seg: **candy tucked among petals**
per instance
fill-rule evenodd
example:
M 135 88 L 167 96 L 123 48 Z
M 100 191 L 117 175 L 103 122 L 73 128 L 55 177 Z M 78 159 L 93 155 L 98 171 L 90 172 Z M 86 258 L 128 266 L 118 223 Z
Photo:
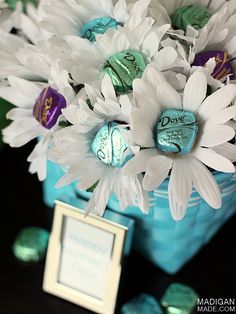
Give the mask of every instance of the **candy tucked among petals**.
M 203 28 L 208 22 L 212 14 L 211 13 L 208 9 L 200 5 L 195 4 L 197 5 L 190 5 L 182 7 L 177 10 L 176 11 L 172 18 L 172 23 L 175 28 L 184 30 L 185 31 L 187 30 L 187 26 L 191 26 L 195 29 L 197 30 Z
M 43 126 L 48 129 L 51 129 L 57 122 L 59 116 L 61 115 L 62 109 L 66 107 L 66 101 L 63 95 L 59 94 L 56 90 L 51 88 L 52 87 L 46 87 L 40 94 L 36 101 L 35 106 L 34 104 L 33 114 L 34 116 L 39 122 Z
M 137 78 L 141 78 L 146 67 L 148 63 L 146 57 L 140 52 L 132 49 L 117 53 L 108 59 L 104 66 L 104 72 L 108 74 L 112 81 L 114 87 L 117 94 L 123 94 L 128 93 L 132 91 L 132 86 L 133 80 Z
M 113 28 L 116 29 L 119 24 L 115 19 L 108 17 L 101 17 L 92 20 L 84 24 L 80 31 L 81 37 L 89 40 L 93 43 L 96 39 L 96 35 L 105 33 L 109 28 Z
M 219 51 L 215 50 L 217 51 L 208 51 L 197 54 L 192 65 L 195 66 L 204 66 L 208 62 L 210 58 L 215 58 L 216 64 L 216 65 L 212 73 L 212 77 L 218 80 L 219 80 L 223 79 L 230 75 L 230 78 L 233 78 L 234 74 L 233 68 L 231 64 L 229 56 L 228 56 L 227 52 Z
M 173 109 L 168 109 L 163 112 L 158 122 L 156 132 L 156 144 L 159 149 L 163 151 L 168 152 L 186 154 L 190 152 L 195 142 L 197 136 L 198 128 L 197 122 L 195 117 L 193 113 L 188 111 L 179 110 Z
M 20 0 L 20 3 L 21 2 L 22 2 L 24 10 L 26 10 L 26 7 L 27 3 L 31 3 L 35 5 L 36 7 L 38 3 L 38 0 Z M 16 5 L 18 1 L 19 3 L 19 0 L 6 0 L 5 2 L 8 4 L 11 9 L 15 10 L 16 9 Z
M 92 149 L 96 156 L 104 163 L 111 166 L 118 168 L 123 166 L 127 161 L 127 160 L 131 158 L 131 154 L 127 154 L 128 148 L 129 147 L 122 135 L 118 124 L 114 122 L 110 122 L 103 125 L 98 131 L 92 143 Z

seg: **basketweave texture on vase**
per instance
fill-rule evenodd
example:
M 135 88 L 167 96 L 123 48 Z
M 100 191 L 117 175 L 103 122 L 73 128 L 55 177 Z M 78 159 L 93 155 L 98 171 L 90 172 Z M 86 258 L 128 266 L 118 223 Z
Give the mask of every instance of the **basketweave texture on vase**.
M 214 174 L 222 192 L 222 196 L 223 200 L 221 209 L 216 210 L 211 208 L 201 197 L 197 192 L 193 192 L 190 198 L 185 218 L 181 221 L 174 221 L 170 214 L 167 187 L 168 179 L 163 183 L 158 190 L 149 193 L 150 212 L 145 216 L 136 206 L 128 207 L 125 211 L 121 211 L 117 199 L 113 195 L 108 202 L 108 208 L 133 218 L 135 219 L 135 224 L 133 248 L 147 259 L 168 273 L 173 274 L 180 270 L 205 244 L 207 244 L 220 228 L 230 217 L 236 213 L 236 176 L 228 174 L 216 173 Z M 88 200 L 92 193 L 78 190 L 75 183 L 58 189 L 55 188 L 55 184 L 63 174 L 63 170 L 52 162 L 48 162 L 48 176 L 43 185 L 44 195 L 44 201 L 50 207 L 54 207 L 54 200 L 60 200 L 74 206 L 80 205 L 80 199 Z
M 235 134 L 236 126 L 236 31 L 234 19 L 236 12 L 236 0 L 225 1 L 197 0 L 116 0 L 70 0 L 8 1 L 0 0 L 0 98 L 16 106 L 6 114 L 11 123 L 3 131 L 3 141 L 14 147 L 20 147 L 34 139 L 39 140 L 28 158 L 30 164 L 29 171 L 38 175 L 40 181 L 45 181 L 45 201 L 52 206 L 52 200 L 57 199 L 79 206 L 81 197 L 87 199 L 85 213 L 103 216 L 107 207 L 135 218 L 137 226 L 134 247 L 152 261 L 170 273 L 176 272 L 217 230 L 235 212 L 234 197 L 234 179 L 236 156 Z

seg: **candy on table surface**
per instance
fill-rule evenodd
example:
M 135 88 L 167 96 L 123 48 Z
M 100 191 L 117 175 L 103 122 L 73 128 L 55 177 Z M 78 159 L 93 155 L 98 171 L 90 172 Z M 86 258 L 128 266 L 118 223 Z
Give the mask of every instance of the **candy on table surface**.
M 34 106 L 33 113 L 34 117 L 38 120 L 41 125 L 48 129 L 50 129 L 56 124 L 58 119 L 62 112 L 62 109 L 66 107 L 66 101 L 64 97 L 64 96 L 59 93 L 54 89 L 50 87 L 47 87 L 41 92 L 36 101 Z
M 22 2 L 24 10 L 26 10 L 26 7 L 27 3 L 31 3 L 36 6 L 38 5 L 39 0 L 5 0 L 5 1 L 13 11 L 14 9 L 15 11 L 16 7 L 17 2 L 20 2 L 18 1 Z
M 216 65 L 212 73 L 212 77 L 218 80 L 225 79 L 228 75 L 232 79 L 234 75 L 234 71 L 228 54 L 227 53 L 227 52 L 217 50 L 213 51 L 205 51 L 200 53 L 196 55 L 193 63 L 192 66 L 202 66 L 204 67 L 209 60 L 209 59 L 214 58 L 216 62 Z
M 118 27 L 119 23 L 114 19 L 110 17 L 101 17 L 99 18 L 94 19 L 90 21 L 89 21 L 83 25 L 80 31 L 81 37 L 89 40 L 92 42 L 96 41 L 96 35 L 99 34 L 103 34 L 110 28 L 116 29 Z
M 197 293 L 190 287 L 186 285 L 179 283 L 174 283 L 169 286 L 161 300 L 161 305 L 166 309 L 166 313 L 171 314 L 190 314 L 196 306 L 198 297 Z
M 187 26 L 191 26 L 197 30 L 203 28 L 208 22 L 212 14 L 211 13 L 207 8 L 201 5 L 195 4 L 197 5 L 188 5 L 180 8 L 176 10 L 176 11 L 172 17 L 172 23 L 175 28 L 184 30 L 185 31 L 187 30 Z
M 132 86 L 133 80 L 137 78 L 141 78 L 146 67 L 148 63 L 146 57 L 140 52 L 136 50 L 131 49 L 125 51 L 119 52 L 109 58 L 106 62 L 104 66 L 104 73 L 107 73 L 110 77 L 112 81 L 114 87 L 117 94 L 123 94 L 128 93 L 132 91 Z
M 131 157 L 129 153 L 127 154 L 128 147 L 129 147 L 127 143 L 123 137 L 119 128 L 118 123 L 114 122 L 110 122 L 103 125 L 98 131 L 92 143 L 92 149 L 96 156 L 104 163 L 111 166 L 118 168 L 122 167 L 129 158 Z
M 159 119 L 157 124 L 156 135 L 156 143 L 157 147 L 162 151 L 173 153 L 177 153 L 186 154 L 190 152 L 195 142 L 197 136 L 198 128 L 197 122 L 195 117 L 193 113 L 188 111 L 172 109 L 168 109 L 163 111 Z
M 46 230 L 41 228 L 35 227 L 28 227 L 21 230 L 14 241 L 12 249 L 15 256 L 18 260 L 25 262 L 38 262 L 44 259 L 46 253 L 49 236 L 49 232 Z
M 122 306 L 121 310 L 121 314 L 163 314 L 163 312 L 158 302 L 153 296 L 144 293 L 137 296 L 132 299 L 127 303 Z

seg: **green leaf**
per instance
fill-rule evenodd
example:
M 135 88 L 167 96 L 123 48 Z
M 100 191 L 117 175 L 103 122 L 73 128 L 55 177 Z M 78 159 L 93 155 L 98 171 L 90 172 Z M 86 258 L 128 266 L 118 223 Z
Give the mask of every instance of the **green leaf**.
M 98 180 L 95 184 L 88 189 L 87 188 L 87 192 L 91 192 L 92 193 L 95 189 L 97 186 L 99 182 Z

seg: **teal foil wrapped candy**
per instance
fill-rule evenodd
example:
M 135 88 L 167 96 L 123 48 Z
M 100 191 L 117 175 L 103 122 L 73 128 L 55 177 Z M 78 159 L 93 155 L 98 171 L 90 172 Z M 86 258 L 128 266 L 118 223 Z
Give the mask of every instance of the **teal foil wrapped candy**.
M 29 227 L 21 230 L 15 240 L 12 248 L 14 254 L 17 259 L 21 261 L 30 263 L 31 262 L 38 262 L 44 259 L 46 253 L 49 236 L 49 232 L 41 228 L 35 227 Z
M 92 143 L 92 149 L 96 156 L 104 163 L 111 166 L 118 168 L 122 167 L 132 155 L 129 153 L 127 154 L 129 147 L 127 143 L 123 137 L 119 128 L 118 123 L 114 122 L 110 122 L 103 125 L 98 131 Z
M 169 109 L 164 111 L 159 119 L 157 124 L 156 135 L 156 144 L 158 148 L 162 151 L 173 153 L 177 153 L 186 154 L 190 152 L 195 142 L 197 136 L 198 128 L 197 122 L 195 117 L 193 113 L 188 111 L 172 109 Z
M 80 32 L 81 37 L 87 39 L 92 42 L 96 41 L 96 35 L 105 33 L 109 28 L 111 28 L 115 29 L 118 27 L 119 23 L 114 19 L 110 17 L 101 17 L 92 20 L 84 24 L 81 29 Z
M 195 4 L 197 5 L 189 5 L 179 8 L 172 17 L 172 23 L 175 28 L 184 30 L 185 31 L 187 30 L 187 26 L 191 26 L 195 29 L 197 30 L 203 28 L 208 22 L 212 14 L 211 13 L 207 8 L 201 5 Z
M 132 91 L 132 86 L 133 80 L 137 78 L 141 78 L 146 67 L 148 63 L 146 58 L 143 53 L 136 50 L 131 49 L 129 50 L 123 51 L 115 54 L 108 59 L 104 66 L 104 73 L 107 73 L 110 77 L 113 85 L 117 94 L 124 94 L 128 93 Z

